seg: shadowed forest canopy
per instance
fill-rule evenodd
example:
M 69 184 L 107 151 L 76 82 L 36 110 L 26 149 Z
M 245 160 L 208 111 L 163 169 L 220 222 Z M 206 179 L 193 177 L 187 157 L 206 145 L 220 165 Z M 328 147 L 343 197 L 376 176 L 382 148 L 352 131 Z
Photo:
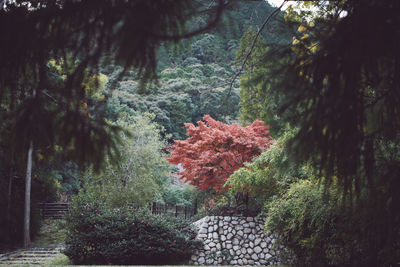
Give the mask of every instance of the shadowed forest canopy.
M 143 81 L 153 75 L 156 65 L 156 50 L 162 41 L 174 41 L 196 35 L 216 25 L 227 3 L 219 1 L 205 7 L 202 1 L 90 1 L 10 1 L 0 12 L 0 24 L 8 26 L 2 28 L 0 51 L 0 99 L 2 108 L 8 116 L 17 116 L 13 122 L 21 126 L 13 135 L 25 137 L 15 139 L 23 141 L 33 139 L 37 145 L 47 147 L 49 143 L 54 143 L 55 132 L 61 133 L 59 142 L 63 147 L 84 148 L 86 144 L 93 144 L 91 148 L 82 149 L 86 155 L 80 154 L 80 160 L 85 161 L 89 156 L 87 149 L 92 149 L 98 157 L 94 161 L 100 161 L 104 148 L 101 144 L 109 144 L 112 140 L 107 138 L 115 129 L 106 124 L 102 116 L 88 118 L 84 105 L 87 101 L 88 87 L 83 84 L 85 79 L 98 72 L 99 60 L 107 55 L 123 67 L 121 75 L 130 67 L 136 68 Z M 205 24 L 197 27 L 192 25 L 189 30 L 187 22 L 198 13 L 204 13 Z M 50 60 L 54 60 L 58 68 L 62 68 L 62 75 L 57 75 L 49 64 Z M 102 101 L 98 101 L 96 108 L 101 112 Z M 98 137 L 99 143 L 93 140 L 94 135 Z M 18 142 L 26 147 L 28 142 Z M 73 123 L 77 127 L 67 127 Z

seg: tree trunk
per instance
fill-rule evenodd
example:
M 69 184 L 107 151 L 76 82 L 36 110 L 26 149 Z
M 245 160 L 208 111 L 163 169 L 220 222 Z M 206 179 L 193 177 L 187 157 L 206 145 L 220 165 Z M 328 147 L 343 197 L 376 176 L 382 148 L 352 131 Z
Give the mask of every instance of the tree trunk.
M 30 208 L 31 200 L 30 202 L 31 192 L 31 184 L 32 162 L 33 142 L 34 141 L 30 140 L 28 153 L 27 162 L 25 190 L 25 199 L 24 220 L 24 228 L 23 241 L 23 245 L 26 249 L 30 244 Z

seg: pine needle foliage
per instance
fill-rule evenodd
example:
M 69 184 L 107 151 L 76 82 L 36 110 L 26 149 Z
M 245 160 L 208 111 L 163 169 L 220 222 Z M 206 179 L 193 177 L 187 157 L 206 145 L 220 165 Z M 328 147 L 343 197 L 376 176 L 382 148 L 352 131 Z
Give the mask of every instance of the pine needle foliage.
M 35 149 L 55 148 L 57 145 L 65 149 L 71 157 L 79 162 L 85 162 L 100 163 L 106 154 L 115 156 L 118 128 L 111 125 L 105 120 L 104 108 L 107 98 L 96 103 L 96 112 L 88 112 L 87 105 L 89 88 L 85 82 L 88 76 L 96 75 L 103 58 L 109 58 L 124 67 L 120 77 L 130 68 L 134 68 L 144 83 L 153 77 L 156 67 L 156 51 L 162 42 L 173 42 L 199 34 L 215 26 L 219 20 L 227 3 L 221 0 L 207 6 L 201 1 L 173 0 L 130 1 L 86 0 L 77 1 L 69 0 L 56 1 L 35 0 L 31 1 L 5 1 L 0 8 L 0 25 L 6 26 L 1 29 L 0 56 L 0 101 L 2 118 L 11 120 L 10 125 L 13 130 L 11 141 L 19 151 L 26 151 L 29 140 L 33 140 Z M 187 25 L 193 16 L 203 14 L 206 24 L 187 30 Z M 53 60 L 59 69 L 54 71 Z M 94 87 L 99 87 L 97 80 Z

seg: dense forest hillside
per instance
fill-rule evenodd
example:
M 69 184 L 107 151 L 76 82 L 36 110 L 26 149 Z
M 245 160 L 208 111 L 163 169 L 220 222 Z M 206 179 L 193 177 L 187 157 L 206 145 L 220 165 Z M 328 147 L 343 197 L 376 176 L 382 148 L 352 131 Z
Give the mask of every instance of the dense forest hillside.
M 110 116 L 115 119 L 123 112 L 130 114 L 148 112 L 155 114 L 155 122 L 163 126 L 168 139 L 182 139 L 186 137 L 184 123 L 196 123 L 207 113 L 219 121 L 226 122 L 237 121 L 240 101 L 240 80 L 236 74 L 240 71 L 242 57 L 237 60 L 237 54 L 240 47 L 240 39 L 249 28 L 256 31 L 262 26 L 263 22 L 275 9 L 266 2 L 262 1 L 250 1 L 244 3 L 240 3 L 223 18 L 219 28 L 213 30 L 209 33 L 199 35 L 189 40 L 183 40 L 175 49 L 162 46 L 157 54 L 158 74 L 158 81 L 150 85 L 144 90 L 140 87 L 140 81 L 136 80 L 134 73 L 125 76 L 116 86 L 112 96 L 109 102 Z M 261 34 L 265 44 L 271 47 L 291 43 L 290 29 L 284 21 L 281 13 L 271 21 Z M 114 65 L 106 65 L 101 72 L 106 75 L 112 80 L 118 75 L 118 68 Z M 204 23 L 203 18 L 199 17 L 191 23 Z

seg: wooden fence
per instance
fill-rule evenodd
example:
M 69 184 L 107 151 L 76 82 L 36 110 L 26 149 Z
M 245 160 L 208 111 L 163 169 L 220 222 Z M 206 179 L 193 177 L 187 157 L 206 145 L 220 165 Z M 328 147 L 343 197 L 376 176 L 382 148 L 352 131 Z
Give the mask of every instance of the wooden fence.
M 42 217 L 45 218 L 51 218 L 58 219 L 63 217 L 66 212 L 68 212 L 69 208 L 69 203 L 40 203 L 39 206 L 42 212 Z
M 154 202 L 149 208 L 153 214 L 161 214 L 184 218 L 186 219 L 191 217 L 197 213 L 197 209 L 195 208 L 184 206 L 169 205 L 157 203 Z M 41 210 L 43 218 L 51 218 L 58 219 L 63 217 L 69 210 L 69 203 L 40 203 L 39 206 Z
M 157 203 L 154 202 L 151 207 L 151 210 L 153 214 L 160 214 L 169 215 L 177 217 L 182 217 L 186 219 L 191 217 L 195 215 L 197 212 L 196 208 L 189 207 L 185 206 L 169 205 Z

